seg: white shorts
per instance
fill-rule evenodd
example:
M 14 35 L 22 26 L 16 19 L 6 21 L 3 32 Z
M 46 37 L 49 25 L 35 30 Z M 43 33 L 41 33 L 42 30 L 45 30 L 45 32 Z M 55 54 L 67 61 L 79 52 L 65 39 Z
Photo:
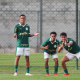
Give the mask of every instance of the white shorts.
M 19 48 L 17 47 L 16 55 L 18 56 L 23 55 L 24 52 L 24 56 L 29 56 L 30 54 L 30 48 Z
M 44 52 L 44 59 L 49 58 L 49 54 L 46 52 Z M 53 58 L 58 58 L 57 52 L 56 54 L 53 54 L 51 55 L 53 60 L 55 59 Z
M 80 52 L 79 52 L 75 54 L 69 53 L 64 56 L 66 56 L 70 59 L 68 60 L 72 60 L 75 56 L 76 57 L 79 59 L 80 55 Z

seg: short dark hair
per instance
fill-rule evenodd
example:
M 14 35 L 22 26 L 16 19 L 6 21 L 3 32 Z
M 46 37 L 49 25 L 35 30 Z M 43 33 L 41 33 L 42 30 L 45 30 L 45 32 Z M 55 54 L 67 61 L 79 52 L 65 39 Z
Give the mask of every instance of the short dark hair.
M 25 18 L 27 17 L 23 14 L 21 14 L 20 17 L 23 16 L 25 16 Z
M 62 36 L 66 36 L 68 35 L 64 32 L 63 32 L 59 35 Z
M 49 33 L 51 34 L 49 35 L 54 34 L 57 36 L 57 33 L 53 31 L 54 32 Z

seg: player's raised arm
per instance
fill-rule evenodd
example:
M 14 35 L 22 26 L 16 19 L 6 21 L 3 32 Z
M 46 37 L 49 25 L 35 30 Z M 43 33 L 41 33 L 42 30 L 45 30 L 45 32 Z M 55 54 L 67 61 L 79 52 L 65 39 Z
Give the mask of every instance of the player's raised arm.
M 58 52 L 60 52 L 62 50 L 64 45 L 63 46 L 63 42 L 59 48 L 58 46 Z
M 29 34 L 29 37 L 31 37 L 39 35 L 39 33 L 37 33 L 37 31 L 33 34 Z

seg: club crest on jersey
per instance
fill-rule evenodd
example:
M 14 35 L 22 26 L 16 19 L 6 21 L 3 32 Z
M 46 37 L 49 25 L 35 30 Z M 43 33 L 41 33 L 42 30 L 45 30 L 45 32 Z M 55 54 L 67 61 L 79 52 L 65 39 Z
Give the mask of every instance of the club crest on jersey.
M 55 48 L 58 46 L 54 45 L 54 49 Z
M 25 29 L 28 30 L 28 28 Z
M 70 47 L 70 45 L 67 46 Z

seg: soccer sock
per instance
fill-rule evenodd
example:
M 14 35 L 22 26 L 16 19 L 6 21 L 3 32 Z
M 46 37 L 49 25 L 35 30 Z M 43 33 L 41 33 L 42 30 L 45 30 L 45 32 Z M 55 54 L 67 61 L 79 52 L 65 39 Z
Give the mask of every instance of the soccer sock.
M 64 72 L 67 73 L 68 73 L 67 67 L 65 70 L 64 68 Z
M 14 69 L 16 73 L 17 71 L 18 65 L 14 65 Z
M 54 73 L 57 73 L 58 71 L 58 66 L 54 66 Z
M 47 73 L 49 73 L 49 67 L 45 67 L 46 74 Z
M 29 73 L 29 67 L 26 67 L 26 73 Z

